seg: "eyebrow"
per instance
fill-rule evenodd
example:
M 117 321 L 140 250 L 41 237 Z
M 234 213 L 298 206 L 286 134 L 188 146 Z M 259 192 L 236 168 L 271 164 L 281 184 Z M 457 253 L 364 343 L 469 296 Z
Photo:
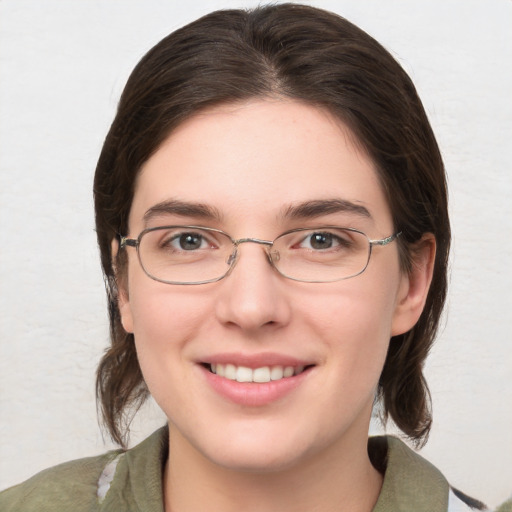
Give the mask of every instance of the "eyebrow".
M 372 217 L 368 209 L 362 205 L 347 200 L 335 198 L 337 199 L 317 200 L 313 200 L 291 205 L 284 210 L 282 217 L 290 219 L 302 219 L 313 218 L 336 213 L 348 213 L 355 214 L 362 217 L 371 219 Z
M 343 199 L 329 199 L 325 200 L 312 200 L 290 205 L 284 208 L 280 216 L 285 219 L 308 219 L 336 213 L 351 213 L 366 218 L 372 218 L 368 209 L 362 205 Z M 173 215 L 185 217 L 191 217 L 203 220 L 211 220 L 220 222 L 222 217 L 219 211 L 215 207 L 202 203 L 188 202 L 175 199 L 171 199 L 160 202 L 149 208 L 144 214 L 143 219 L 146 225 L 148 224 L 151 219 L 167 215 Z
M 149 208 L 145 213 L 143 219 L 146 224 L 153 218 L 168 215 L 175 215 L 185 217 L 192 217 L 204 220 L 211 220 L 220 221 L 221 215 L 217 209 L 209 205 L 201 203 L 187 202 L 173 199 L 169 200 L 163 201 Z

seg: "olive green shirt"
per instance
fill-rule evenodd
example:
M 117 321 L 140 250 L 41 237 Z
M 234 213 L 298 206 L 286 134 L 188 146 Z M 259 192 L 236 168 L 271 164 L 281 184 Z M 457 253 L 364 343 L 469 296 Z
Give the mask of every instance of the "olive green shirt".
M 163 470 L 168 451 L 168 429 L 163 427 L 133 449 L 112 451 L 100 456 L 71 461 L 43 471 L 23 483 L 0 492 L 0 511 L 5 512 L 149 512 L 163 512 L 163 492 L 162 488 Z M 369 440 L 369 453 L 373 463 L 384 472 L 383 487 L 373 512 L 446 512 L 450 510 L 471 510 L 454 495 L 444 477 L 435 467 L 394 437 L 376 437 Z M 457 507 L 452 507 L 453 500 L 457 501 Z

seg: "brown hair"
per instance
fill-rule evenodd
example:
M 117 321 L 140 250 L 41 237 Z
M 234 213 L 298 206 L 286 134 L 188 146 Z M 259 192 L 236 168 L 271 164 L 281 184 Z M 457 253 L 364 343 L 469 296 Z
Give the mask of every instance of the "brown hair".
M 435 234 L 437 249 L 433 279 L 424 310 L 415 327 L 406 333 L 392 338 L 379 385 L 385 420 L 389 415 L 404 433 L 417 443 L 426 440 L 431 424 L 430 396 L 423 374 L 424 361 L 433 342 L 445 300 L 447 283 L 447 265 L 450 237 L 445 174 L 440 153 L 422 104 L 410 79 L 393 57 L 377 42 L 362 30 L 335 14 L 304 5 L 282 4 L 248 10 L 228 10 L 214 12 L 178 30 L 165 38 L 147 53 L 132 72 L 120 100 L 117 113 L 105 141 L 96 170 L 94 189 L 97 233 L 108 298 L 112 342 L 100 363 L 97 375 L 97 395 L 104 423 L 115 441 L 124 445 L 130 419 L 149 394 L 137 360 L 133 337 L 122 329 L 117 302 L 116 276 L 112 259 L 111 242 L 119 234 L 126 234 L 136 176 L 141 166 L 179 124 L 202 109 L 218 104 L 268 96 L 292 98 L 326 109 L 348 125 L 374 162 L 391 209 L 396 230 L 403 232 L 398 241 L 403 269 L 410 269 L 413 247 L 425 233 Z M 115 265 L 122 274 L 124 254 L 120 250 Z

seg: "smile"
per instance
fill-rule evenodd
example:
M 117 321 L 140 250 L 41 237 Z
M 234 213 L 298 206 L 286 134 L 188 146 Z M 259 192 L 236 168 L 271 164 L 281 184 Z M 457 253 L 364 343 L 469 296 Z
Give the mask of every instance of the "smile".
M 295 376 L 301 374 L 305 368 L 304 366 L 265 366 L 253 369 L 245 366 L 237 366 L 233 364 L 218 364 L 210 364 L 210 371 L 219 376 L 234 381 L 248 383 L 267 383 L 273 381 L 277 381 Z
M 268 353 L 262 353 L 257 355 L 227 354 L 217 354 L 206 358 L 198 365 L 202 370 L 202 374 L 213 391 L 223 399 L 240 406 L 247 407 L 263 407 L 282 400 L 291 395 L 306 382 L 315 369 L 316 364 L 309 360 L 301 360 L 280 354 Z

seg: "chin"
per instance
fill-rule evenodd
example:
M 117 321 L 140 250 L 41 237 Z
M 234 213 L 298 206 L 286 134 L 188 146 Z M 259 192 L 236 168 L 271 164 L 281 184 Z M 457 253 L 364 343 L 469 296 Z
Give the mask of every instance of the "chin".
M 231 453 L 211 454 L 209 458 L 211 462 L 218 466 L 231 471 L 245 473 L 267 474 L 285 471 L 298 465 L 303 457 L 298 453 L 296 448 L 291 452 L 284 452 L 281 450 L 262 449 L 259 447 L 249 451 L 246 446 L 242 454 L 239 450 L 230 450 Z
M 265 430 L 261 424 L 260 428 L 246 429 L 244 435 L 240 435 L 240 430 L 236 433 L 227 429 L 227 435 L 215 438 L 204 439 L 194 447 L 212 463 L 225 469 L 237 472 L 245 472 L 266 474 L 289 470 L 304 463 L 327 448 L 318 440 L 322 437 L 308 432 L 293 431 L 289 429 Z M 329 441 L 324 439 L 325 445 L 330 445 Z

